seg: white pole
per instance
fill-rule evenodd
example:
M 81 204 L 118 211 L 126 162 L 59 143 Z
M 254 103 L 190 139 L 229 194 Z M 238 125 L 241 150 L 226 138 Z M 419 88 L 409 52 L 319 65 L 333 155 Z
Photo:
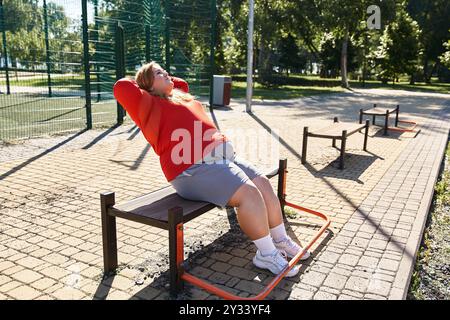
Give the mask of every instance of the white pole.
M 252 92 L 253 81 L 252 77 L 253 71 L 253 42 L 254 10 L 254 0 L 249 0 L 249 9 L 248 28 L 248 32 L 247 65 L 247 77 L 246 100 L 246 112 L 251 112 Z

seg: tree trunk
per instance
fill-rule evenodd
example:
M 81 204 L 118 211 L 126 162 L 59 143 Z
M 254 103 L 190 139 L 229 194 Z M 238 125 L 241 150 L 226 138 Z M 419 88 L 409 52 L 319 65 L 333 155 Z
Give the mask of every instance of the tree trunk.
M 429 68 L 428 61 L 427 57 L 424 58 L 423 73 L 423 81 L 427 83 L 428 75 L 428 70 Z
M 14 69 L 16 81 L 19 81 L 18 76 L 17 63 L 16 58 L 11 55 L 10 54 L 10 59 L 12 68 Z
M 259 78 L 262 83 L 268 83 L 269 79 L 271 78 L 272 72 L 270 64 L 269 57 L 270 52 L 268 49 L 267 45 L 262 38 L 259 45 L 258 66 L 258 74 Z
M 415 74 L 413 73 L 411 73 L 410 78 L 410 83 L 408 84 L 413 85 L 415 84 Z
M 431 84 L 431 78 L 433 74 L 436 70 L 439 62 L 436 62 L 433 66 L 433 67 L 426 80 L 427 85 L 428 84 Z
M 347 55 L 348 43 L 349 35 L 347 30 L 345 34 L 342 44 L 341 55 L 341 86 L 345 88 L 349 88 L 347 74 Z

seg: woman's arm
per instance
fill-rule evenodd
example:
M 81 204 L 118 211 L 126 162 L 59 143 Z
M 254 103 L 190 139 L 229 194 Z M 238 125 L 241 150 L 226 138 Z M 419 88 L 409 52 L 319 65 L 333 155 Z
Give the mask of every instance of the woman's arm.
M 189 92 L 189 87 L 188 83 L 184 80 L 180 78 L 176 77 L 170 76 L 171 79 L 174 83 L 174 88 L 176 88 L 182 90 L 187 93 Z
M 122 78 L 117 81 L 114 85 L 113 89 L 113 93 L 116 99 L 126 110 L 134 122 L 140 127 L 141 123 L 142 115 L 140 115 L 139 107 L 143 102 L 143 100 L 146 100 L 146 107 L 150 108 L 152 104 L 146 96 L 150 96 L 149 94 L 145 95 L 142 89 L 140 89 L 135 80 L 128 78 Z

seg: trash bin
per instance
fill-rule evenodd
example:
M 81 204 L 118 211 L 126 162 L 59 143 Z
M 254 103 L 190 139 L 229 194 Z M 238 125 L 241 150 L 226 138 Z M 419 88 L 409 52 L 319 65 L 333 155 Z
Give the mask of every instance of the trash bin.
M 231 91 L 231 84 L 232 82 L 231 77 L 227 76 L 215 75 L 213 77 L 214 92 L 213 93 L 213 105 L 226 106 L 230 105 Z

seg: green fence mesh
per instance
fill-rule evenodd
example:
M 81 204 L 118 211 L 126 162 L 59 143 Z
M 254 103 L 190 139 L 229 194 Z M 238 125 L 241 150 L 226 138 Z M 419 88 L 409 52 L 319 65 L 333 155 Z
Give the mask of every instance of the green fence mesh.
M 85 113 L 85 100 L 83 96 L 82 55 L 81 29 L 75 18 L 65 15 L 65 7 L 77 7 L 77 1 L 73 0 L 52 2 L 36 1 L 2 0 L 0 21 L 2 36 L 2 53 L 0 77 L 0 139 L 9 139 L 38 136 L 48 133 L 71 131 L 83 128 L 86 124 Z M 5 63 L 7 59 L 7 68 Z
M 0 0 L 0 28 L 2 45 L 0 55 L 0 141 L 74 131 L 99 126 L 109 126 L 121 121 L 121 115 L 112 94 L 112 87 L 117 78 L 124 75 L 132 76 L 143 63 L 154 60 L 169 69 L 171 74 L 184 78 L 189 82 L 192 94 L 209 97 L 213 69 L 211 60 L 214 40 L 215 0 L 176 0 L 172 1 L 150 0 L 45 0 Z M 83 16 L 83 7 L 87 11 Z

